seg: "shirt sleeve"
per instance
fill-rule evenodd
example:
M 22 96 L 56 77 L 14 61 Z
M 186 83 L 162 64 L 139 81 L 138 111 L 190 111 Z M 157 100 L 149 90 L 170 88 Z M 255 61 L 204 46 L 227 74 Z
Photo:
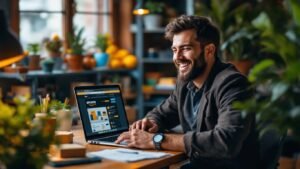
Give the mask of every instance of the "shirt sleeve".
M 245 99 L 251 95 L 248 89 L 248 83 L 245 77 L 239 75 L 237 76 L 232 75 L 225 79 L 216 89 L 212 89 L 214 93 L 215 103 L 218 113 L 217 122 L 216 126 L 212 129 L 207 131 L 200 132 L 196 131 L 187 132 L 184 136 L 185 149 L 187 154 L 190 158 L 197 158 L 201 157 L 214 158 L 233 158 L 240 152 L 243 142 L 248 135 L 251 128 L 251 124 L 253 121 L 253 116 L 242 117 L 241 111 L 234 109 L 232 105 L 234 101 L 240 101 Z
M 156 107 L 149 112 L 147 113 L 146 118 L 154 120 L 158 125 L 160 131 L 167 129 L 170 129 L 174 127 L 179 124 L 179 120 L 177 103 L 177 99 L 176 88 L 169 97 Z

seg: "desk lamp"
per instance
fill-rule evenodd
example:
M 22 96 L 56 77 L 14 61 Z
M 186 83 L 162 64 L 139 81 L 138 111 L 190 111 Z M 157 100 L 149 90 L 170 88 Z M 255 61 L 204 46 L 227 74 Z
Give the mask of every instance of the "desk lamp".
M 19 61 L 25 57 L 26 56 L 23 52 L 23 51 L 22 47 L 15 34 L 9 29 L 8 24 L 6 20 L 5 15 L 3 10 L 0 10 L 0 68 L 2 68 L 9 65 Z

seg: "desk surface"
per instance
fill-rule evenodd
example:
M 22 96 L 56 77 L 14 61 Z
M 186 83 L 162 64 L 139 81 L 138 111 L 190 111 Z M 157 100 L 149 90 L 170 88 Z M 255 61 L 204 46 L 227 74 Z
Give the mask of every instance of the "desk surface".
M 165 151 L 163 151 L 174 155 L 158 159 L 144 160 L 136 162 L 127 163 L 123 162 L 119 162 L 105 159 L 102 159 L 102 162 L 98 163 L 87 164 L 79 165 L 74 165 L 66 167 L 61 167 L 64 169 L 77 169 L 81 168 L 96 169 L 106 168 L 121 169 L 129 169 L 138 168 L 147 169 L 160 168 L 164 167 L 169 166 L 172 164 L 180 162 L 186 159 L 186 157 L 183 152 Z M 120 147 L 107 146 L 97 145 L 87 144 L 85 140 L 83 132 L 81 128 L 76 126 L 73 130 L 74 136 L 73 141 L 74 139 L 74 143 L 76 143 L 86 145 L 88 153 L 89 152 L 98 151 L 100 151 L 98 150 L 119 148 Z M 43 168 L 46 169 L 54 169 L 53 167 L 47 166 Z

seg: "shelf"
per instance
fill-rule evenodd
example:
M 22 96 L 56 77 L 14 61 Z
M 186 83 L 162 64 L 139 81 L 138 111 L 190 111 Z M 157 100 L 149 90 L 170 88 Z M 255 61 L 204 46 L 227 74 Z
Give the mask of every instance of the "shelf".
M 22 81 L 23 81 L 29 78 L 48 77 L 68 76 L 81 75 L 87 75 L 101 73 L 129 73 L 133 71 L 134 70 L 128 69 L 117 69 L 99 68 L 95 68 L 97 69 L 89 70 L 84 70 L 76 72 L 72 72 L 60 70 L 54 70 L 54 71 L 50 73 L 42 71 L 43 70 L 33 71 L 28 71 L 30 72 L 19 74 L 21 73 L 9 73 L 1 72 L 0 74 L 0 78 L 3 78 L 18 79 Z
M 145 30 L 147 29 L 143 30 L 143 33 L 163 33 L 161 34 L 165 33 L 165 27 L 160 27 L 160 28 L 149 30 Z M 134 26 L 132 26 L 131 31 L 132 33 L 136 33 L 137 31 L 136 27 Z
M 149 64 L 155 63 L 156 64 L 164 64 L 173 63 L 173 62 L 172 58 L 147 58 L 143 59 L 143 62 Z

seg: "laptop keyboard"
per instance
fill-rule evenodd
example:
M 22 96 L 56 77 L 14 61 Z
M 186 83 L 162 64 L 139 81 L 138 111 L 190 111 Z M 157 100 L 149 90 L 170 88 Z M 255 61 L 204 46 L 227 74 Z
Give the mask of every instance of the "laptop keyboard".
M 108 137 L 95 140 L 96 141 L 100 141 L 113 142 L 117 140 L 118 136 L 117 134 L 116 136 Z

